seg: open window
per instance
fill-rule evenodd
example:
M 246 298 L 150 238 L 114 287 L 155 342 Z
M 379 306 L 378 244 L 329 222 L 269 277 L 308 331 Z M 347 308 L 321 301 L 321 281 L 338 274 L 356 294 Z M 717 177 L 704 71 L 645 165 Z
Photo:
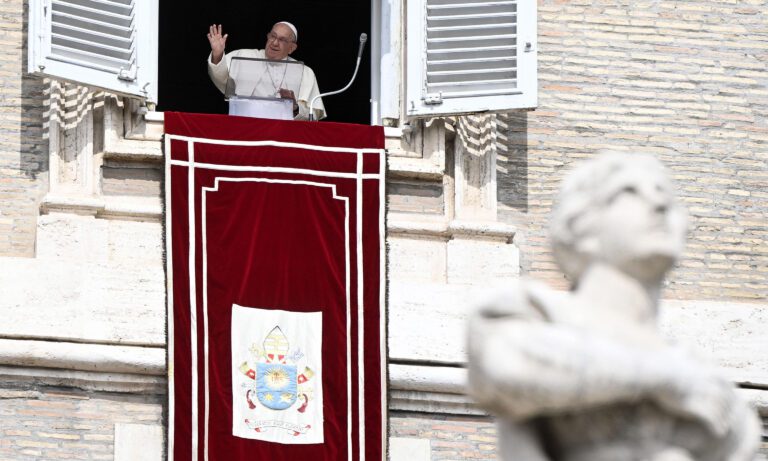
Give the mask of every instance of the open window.
M 223 113 L 224 101 L 209 81 L 203 63 L 209 50 L 204 31 L 209 23 L 224 23 L 232 33 L 227 49 L 263 47 L 263 34 L 277 18 L 294 19 L 302 32 L 298 57 L 314 68 L 323 92 L 343 87 L 352 73 L 359 32 L 370 31 L 371 47 L 365 54 L 357 82 L 347 93 L 325 100 L 330 120 L 363 123 L 400 118 L 401 109 L 406 116 L 434 116 L 536 107 L 537 100 L 536 51 L 536 0 L 409 0 L 401 10 L 402 2 L 331 0 L 319 3 L 306 0 L 286 0 L 274 6 L 268 19 L 258 5 L 231 0 L 191 3 L 189 8 L 179 9 L 175 3 L 156 0 L 29 0 L 29 72 L 159 102 L 158 110 Z M 349 27 L 330 27 L 317 17 L 329 17 Z M 400 24 L 404 13 L 408 18 L 404 34 Z M 163 24 L 161 35 L 158 31 L 158 23 Z M 401 47 L 403 35 L 407 45 Z M 404 60 L 405 74 L 400 72 Z
M 408 116 L 430 116 L 497 111 L 535 107 L 537 103 L 536 0 L 412 0 L 407 3 L 407 57 L 405 110 Z
M 371 46 L 376 38 L 371 28 L 372 2 L 368 0 L 283 0 L 271 3 L 267 9 L 259 2 L 236 0 L 190 0 L 180 9 L 179 3 L 165 0 L 160 3 L 159 62 L 160 89 L 158 110 L 226 114 L 228 106 L 223 94 L 217 89 L 208 76 L 206 61 L 210 52 L 210 45 L 206 36 L 210 24 L 221 24 L 227 37 L 226 52 L 238 49 L 264 49 L 266 36 L 275 22 L 283 20 L 292 22 L 298 28 L 298 47 L 291 57 L 304 63 L 314 71 L 321 93 L 343 88 L 349 81 L 354 71 L 361 33 L 367 33 L 370 38 L 369 47 L 364 52 L 357 78 L 352 86 L 344 93 L 323 98 L 329 121 L 368 124 L 371 119 Z
M 157 63 L 158 21 L 158 0 L 29 0 L 29 38 L 28 71 L 58 79 L 70 81 L 152 101 L 157 101 L 158 89 Z

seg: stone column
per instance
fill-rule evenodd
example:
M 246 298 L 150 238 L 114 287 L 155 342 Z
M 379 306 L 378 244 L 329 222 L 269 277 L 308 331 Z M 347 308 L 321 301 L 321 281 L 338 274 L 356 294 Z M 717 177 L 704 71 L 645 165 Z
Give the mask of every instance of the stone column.
M 88 88 L 68 83 L 51 81 L 48 131 L 49 139 L 49 191 L 42 204 L 43 212 L 66 211 L 82 214 L 96 214 L 97 208 L 99 169 L 94 154 L 99 150 L 96 145 L 101 117 L 93 113 L 102 107 L 102 101 L 93 94 Z
M 453 200 L 453 207 L 445 207 L 453 212 L 449 226 L 451 238 L 447 250 L 447 283 L 469 284 L 514 278 L 519 275 L 519 251 L 512 242 L 515 228 L 497 221 L 496 140 L 497 127 L 495 115 L 482 114 L 458 117 L 455 127 L 454 149 L 452 162 L 454 187 L 452 197 L 446 196 L 446 200 Z
M 496 115 L 472 115 L 458 117 L 454 147 L 455 189 L 455 213 L 454 220 L 459 221 L 484 221 L 495 222 L 497 217 L 496 182 Z

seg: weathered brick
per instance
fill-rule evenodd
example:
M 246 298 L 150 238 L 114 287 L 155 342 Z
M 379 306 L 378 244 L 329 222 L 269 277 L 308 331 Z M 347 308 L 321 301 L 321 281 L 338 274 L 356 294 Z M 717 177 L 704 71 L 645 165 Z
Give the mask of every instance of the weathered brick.
M 43 438 L 57 439 L 66 440 L 80 440 L 81 436 L 77 434 L 57 433 L 38 432 L 36 436 Z
M 58 443 L 46 442 L 47 441 L 33 440 L 19 439 L 15 441 L 15 445 L 22 447 L 47 448 L 54 448 L 58 447 Z
M 392 437 L 415 437 L 430 440 L 431 450 L 431 459 L 435 461 L 442 461 L 462 459 L 481 459 L 490 461 L 497 459 L 495 440 L 495 425 L 491 418 L 487 417 L 436 415 L 425 415 L 397 412 L 390 412 L 390 432 Z
M 164 397 L 156 395 L 122 395 L 94 392 L 53 390 L 49 392 L 44 388 L 20 391 L 16 389 L 0 389 L 0 395 L 10 395 L 15 392 L 20 398 L 10 399 L 0 399 L 0 412 L 5 416 L 0 419 L 0 440 L 10 440 L 10 444 L 1 444 L 0 448 L 8 451 L 8 459 L 28 459 L 23 456 L 40 457 L 44 459 L 113 459 L 114 427 L 115 422 L 161 424 Z M 44 403 L 59 411 L 46 413 L 39 403 Z M 32 420 L 25 417 L 30 411 L 38 412 Z M 0 458 L 7 454 L 2 452 Z M 127 413 L 126 408 L 132 409 Z
M 2 110 L 0 125 L 0 179 L 24 192 L 20 195 L 0 191 L 0 215 L 13 221 L 13 228 L 0 227 L 0 256 L 33 256 L 34 239 L 39 200 L 47 187 L 47 160 L 45 156 L 46 145 L 44 139 L 42 98 L 29 100 L 22 97 L 22 88 L 30 95 L 42 95 L 44 87 L 42 80 L 23 73 L 21 64 L 25 56 L 23 50 L 24 0 L 11 0 L 0 3 L 0 90 L 0 103 Z M 23 141 L 21 136 L 25 139 L 35 139 L 40 141 L 33 143 Z M 38 106 L 39 110 L 29 110 L 30 101 L 32 106 Z
M 764 0 L 718 2 L 712 1 L 634 3 L 607 7 L 589 2 L 581 17 L 568 9 L 574 2 L 543 1 L 540 6 L 548 9 L 548 16 L 539 19 L 540 28 L 562 31 L 562 17 L 568 17 L 568 34 L 554 35 L 548 45 L 541 45 L 539 77 L 548 84 L 540 87 L 540 104 L 536 111 L 525 114 L 528 143 L 535 131 L 535 147 L 524 152 L 525 169 L 513 170 L 504 163 L 516 161 L 514 154 L 499 162 L 499 200 L 502 217 L 507 207 L 524 207 L 525 213 L 508 215 L 518 226 L 524 218 L 523 269 L 537 277 L 555 281 L 562 277 L 551 259 L 546 238 L 547 220 L 564 169 L 577 159 L 606 147 L 616 150 L 651 152 L 673 169 L 683 202 L 693 206 L 689 247 L 698 248 L 685 254 L 690 267 L 673 273 L 665 293 L 671 297 L 689 296 L 719 299 L 754 300 L 757 293 L 750 277 L 756 275 L 765 281 L 765 271 L 755 270 L 761 248 L 768 248 L 768 162 L 768 95 L 760 82 L 768 80 L 768 72 L 757 56 L 765 56 L 764 29 L 751 10 L 768 7 Z M 704 292 L 700 281 L 708 279 L 720 288 Z M 538 110 L 548 114 L 544 117 L 537 116 Z M 740 289 L 722 284 L 739 285 Z

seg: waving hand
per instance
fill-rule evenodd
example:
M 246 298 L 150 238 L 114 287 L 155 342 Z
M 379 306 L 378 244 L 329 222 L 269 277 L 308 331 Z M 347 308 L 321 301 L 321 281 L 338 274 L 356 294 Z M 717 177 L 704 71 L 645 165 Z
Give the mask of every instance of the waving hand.
M 209 32 L 207 35 L 211 48 L 211 60 L 213 64 L 218 64 L 221 60 L 224 54 L 226 41 L 228 36 L 227 34 L 222 35 L 222 25 L 214 25 L 209 26 Z

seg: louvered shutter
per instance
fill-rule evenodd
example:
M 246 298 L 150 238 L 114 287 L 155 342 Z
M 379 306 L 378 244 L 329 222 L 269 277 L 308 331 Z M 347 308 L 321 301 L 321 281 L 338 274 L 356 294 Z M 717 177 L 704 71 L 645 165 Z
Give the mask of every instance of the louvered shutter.
M 158 0 L 30 0 L 29 16 L 29 71 L 55 78 L 71 81 L 120 93 L 157 101 L 157 16 Z
M 408 2 L 406 112 L 412 116 L 483 112 L 536 107 L 536 0 L 506 0 L 492 1 L 470 0 L 412 0 Z

